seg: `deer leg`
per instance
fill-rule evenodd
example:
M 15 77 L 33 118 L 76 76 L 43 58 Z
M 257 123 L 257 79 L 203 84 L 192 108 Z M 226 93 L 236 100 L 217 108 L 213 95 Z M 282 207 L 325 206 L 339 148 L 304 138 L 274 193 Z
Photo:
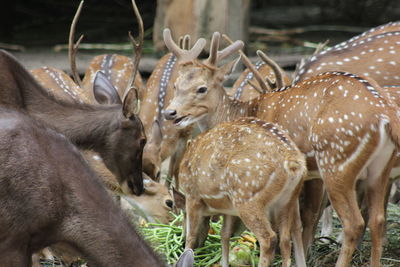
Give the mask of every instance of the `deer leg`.
M 308 253 L 308 251 L 313 242 L 315 232 L 320 215 L 321 211 L 321 205 L 324 195 L 323 184 L 320 179 L 313 179 L 304 183 L 303 192 L 303 196 L 301 200 L 301 214 L 303 229 L 303 242 L 305 251 Z
M 329 205 L 329 206 L 325 208 L 322 214 L 321 221 L 322 219 L 321 232 L 321 236 L 330 236 L 332 233 L 332 223 L 333 209 L 331 205 Z
M 184 135 L 184 137 L 180 136 L 179 139 L 176 149 L 174 153 L 171 157 L 168 172 L 168 177 L 170 177 L 172 182 L 172 178 L 174 178 L 175 183 L 175 187 L 178 191 L 180 186 L 179 181 L 179 166 L 182 159 L 185 151 L 186 149 L 186 142 L 189 137 L 189 136 Z
M 203 205 L 200 201 L 192 199 L 186 198 L 186 236 L 185 249 L 189 248 L 193 249 L 196 247 L 196 243 L 198 234 L 203 217 L 202 213 Z
M 221 231 L 222 252 L 222 267 L 229 267 L 229 242 L 233 229 L 233 216 L 229 215 L 224 215 L 223 223 Z
M 367 198 L 369 210 L 369 221 L 368 221 L 371 233 L 372 246 L 371 255 L 371 266 L 380 266 L 380 259 L 382 254 L 383 238 L 385 227 L 385 218 L 386 196 L 389 189 L 389 175 L 394 163 L 396 159 L 396 155 L 394 152 L 391 157 L 381 173 L 376 176 L 373 175 L 368 177 L 367 184 Z M 374 166 L 370 167 L 373 168 Z
M 292 220 L 291 234 L 293 242 L 295 256 L 296 264 L 297 267 L 306 267 L 305 253 L 303 245 L 302 234 L 302 224 L 300 215 L 299 202 L 298 197 L 295 202 L 293 204 L 293 216 Z
M 290 206 L 289 205 L 280 212 L 279 219 L 279 243 L 280 251 L 282 258 L 282 267 L 289 267 L 291 263 L 291 247 L 290 238 L 291 226 L 293 217 L 291 213 L 295 210 L 291 207 L 294 204 L 293 201 L 290 201 Z
M 354 183 L 348 183 L 342 182 L 346 179 L 340 179 L 346 176 L 345 172 L 342 176 L 332 176 L 324 177 L 329 198 L 333 207 L 337 213 L 343 225 L 344 237 L 339 257 L 336 263 L 336 267 L 342 267 L 349 266 L 352 256 L 364 228 L 364 221 L 358 206 Z
M 272 229 L 269 221 L 266 214 L 266 210 L 262 209 L 255 209 L 254 203 L 249 202 L 245 204 L 238 207 L 237 208 L 239 215 L 243 222 L 250 231 L 254 233 L 258 240 L 260 244 L 260 258 L 259 262 L 258 267 L 265 267 L 269 266 L 273 259 L 274 254 L 276 245 L 277 238 L 275 233 Z

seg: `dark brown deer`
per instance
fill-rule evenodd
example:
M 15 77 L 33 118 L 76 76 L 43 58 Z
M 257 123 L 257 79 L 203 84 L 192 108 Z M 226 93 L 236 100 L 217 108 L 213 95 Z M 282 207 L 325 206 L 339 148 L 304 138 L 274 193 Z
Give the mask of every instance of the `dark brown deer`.
M 205 130 L 222 121 L 232 120 L 241 116 L 255 116 L 263 120 L 276 123 L 287 129 L 290 136 L 302 152 L 307 155 L 309 170 L 318 170 L 326 188 L 328 196 L 344 227 L 344 240 L 336 266 L 348 266 L 358 240 L 362 233 L 365 223 L 362 217 L 357 203 L 355 185 L 360 179 L 365 181 L 368 203 L 369 219 L 368 224 L 371 230 L 372 245 L 371 252 L 371 265 L 379 267 L 382 250 L 382 238 L 385 220 L 385 196 L 389 180 L 388 176 L 396 158 L 396 149 L 400 144 L 400 122 L 398 116 L 398 108 L 375 81 L 348 73 L 330 72 L 315 76 L 292 86 L 267 93 L 252 101 L 242 102 L 231 100 L 226 94 L 222 84 L 223 78 L 233 70 L 235 60 L 221 67 L 216 66 L 218 61 L 211 63 L 193 58 L 185 57 L 185 63 L 181 65 L 180 74 L 176 82 L 175 97 L 165 111 L 166 118 L 173 120 L 177 127 L 183 127 L 198 122 Z M 180 51 L 171 42 L 170 33 L 167 29 L 164 33 L 165 41 L 170 50 L 179 55 Z M 213 35 L 213 42 L 218 43 L 219 33 Z M 215 45 L 214 54 L 217 54 L 218 45 Z
M 94 94 L 97 100 L 108 105 L 93 105 L 63 102 L 56 99 L 48 94 L 46 89 L 39 85 L 31 74 L 10 54 L 2 50 L 0 54 L 0 75 L 2 82 L 0 86 L 0 104 L 28 112 L 32 116 L 41 120 L 63 134 L 79 147 L 83 149 L 92 149 L 100 154 L 106 165 L 115 176 L 120 184 L 124 184 L 127 190 L 139 195 L 143 192 L 142 165 L 142 153 L 146 140 L 141 121 L 137 116 L 137 95 L 134 89 L 128 92 L 123 102 L 116 91 L 100 86 L 94 88 Z
M 0 248 L 1 266 L 31 267 L 31 254 L 54 243 L 65 244 L 82 254 L 92 266 L 166 266 L 134 229 L 130 222 L 105 189 L 74 145 L 69 142 L 64 136 L 53 130 L 46 127 L 41 123 L 24 114 L 1 106 L 0 111 L 0 148 L 2 152 L 0 156 L 0 163 L 2 171 L 0 175 L 0 210 L 2 215 L 0 219 Z

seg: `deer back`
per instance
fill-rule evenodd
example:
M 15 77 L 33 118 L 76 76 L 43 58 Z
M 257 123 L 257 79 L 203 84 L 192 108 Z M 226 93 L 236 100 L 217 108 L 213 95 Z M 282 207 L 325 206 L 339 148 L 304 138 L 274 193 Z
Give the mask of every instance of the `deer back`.
M 400 45 L 400 26 L 399 31 L 389 32 L 373 35 L 368 37 L 356 38 L 352 41 L 348 41 L 337 45 L 329 49 L 323 51 L 313 56 L 299 69 L 298 74 L 294 80 L 296 82 L 327 71 L 341 71 L 353 73 L 358 75 L 372 78 L 378 82 L 381 86 L 387 86 L 399 84 L 400 80 L 400 74 L 398 66 L 400 63 L 397 56 Z
M 93 85 L 96 74 L 99 71 L 103 72 L 107 78 L 116 89 L 120 97 L 122 98 L 125 96 L 126 90 L 128 87 L 129 77 L 132 75 L 134 66 L 132 60 L 128 57 L 122 55 L 114 54 L 106 54 L 94 57 L 91 62 L 85 73 L 82 83 L 82 87 L 87 96 L 86 97 L 90 98 L 92 102 L 94 102 L 93 89 Z M 137 88 L 140 97 L 145 87 L 142 77 L 138 71 L 134 80 L 134 87 Z
M 46 89 L 48 93 L 58 100 L 67 102 L 72 103 L 90 103 L 89 97 L 85 93 L 79 86 L 77 86 L 70 76 L 65 73 L 65 72 L 58 69 L 46 66 L 46 67 L 37 68 L 30 71 L 34 77 L 39 83 L 42 87 Z
M 239 205 L 251 200 L 258 199 L 261 208 L 282 196 L 289 201 L 289 195 L 281 195 L 286 187 L 287 192 L 292 192 L 302 180 L 306 172 L 305 159 L 303 155 L 289 137 L 279 126 L 253 118 L 244 118 L 236 121 L 222 123 L 200 135 L 189 144 L 181 165 L 180 179 L 187 198 L 202 199 L 208 207 L 210 212 L 220 212 L 237 215 L 233 210 L 235 205 Z

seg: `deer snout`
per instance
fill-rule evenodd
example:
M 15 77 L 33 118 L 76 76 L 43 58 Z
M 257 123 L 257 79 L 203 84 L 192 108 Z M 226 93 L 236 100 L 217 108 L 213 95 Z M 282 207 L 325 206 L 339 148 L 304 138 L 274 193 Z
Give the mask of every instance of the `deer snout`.
M 133 181 L 129 180 L 128 182 L 128 186 L 131 191 L 136 195 L 139 196 L 143 193 L 144 193 L 145 189 L 143 183 L 143 179 L 136 179 Z
M 168 109 L 163 111 L 164 115 L 164 116 L 166 120 L 174 120 L 177 116 L 177 112 L 176 110 Z

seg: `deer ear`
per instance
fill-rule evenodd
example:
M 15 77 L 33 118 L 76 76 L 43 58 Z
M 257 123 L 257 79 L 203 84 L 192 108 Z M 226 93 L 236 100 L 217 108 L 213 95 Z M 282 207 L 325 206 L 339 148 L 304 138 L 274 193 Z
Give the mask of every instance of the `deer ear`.
M 155 120 L 152 125 L 151 131 L 151 135 L 149 139 L 149 143 L 153 143 L 158 146 L 161 144 L 162 140 L 162 133 L 160 124 L 158 120 Z
M 136 115 L 139 113 L 140 104 L 138 96 L 138 91 L 135 89 L 137 88 L 131 88 L 127 93 L 124 99 L 123 104 L 123 113 L 126 118 L 130 118 L 131 116 Z
M 115 88 L 108 79 L 105 74 L 100 71 L 99 70 L 96 74 L 94 81 L 93 90 L 94 96 L 96 100 L 99 104 L 122 104 L 121 99 L 116 89 Z
M 227 79 L 234 71 L 240 61 L 241 57 L 240 55 L 238 58 L 227 63 L 221 67 L 219 72 L 224 76 L 224 79 Z
M 192 249 L 186 249 L 182 254 L 178 260 L 175 266 L 176 267 L 192 267 L 194 264 L 194 253 Z

